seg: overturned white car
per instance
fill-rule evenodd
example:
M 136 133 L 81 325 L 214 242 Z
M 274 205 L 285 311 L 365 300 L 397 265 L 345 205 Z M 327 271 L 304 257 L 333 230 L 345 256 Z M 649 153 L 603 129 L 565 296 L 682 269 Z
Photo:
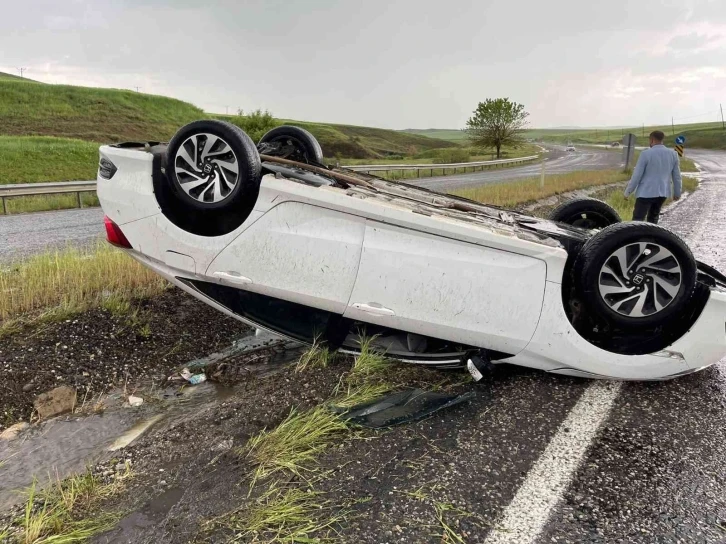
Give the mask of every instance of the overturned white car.
M 633 379 L 662 379 L 683 375 L 717 362 L 726 352 L 726 276 L 695 260 L 683 240 L 665 228 L 640 222 L 621 222 L 614 209 L 592 198 L 569 202 L 554 211 L 549 221 L 322 164 L 321 148 L 309 133 L 296 127 L 276 127 L 256 145 L 238 127 L 221 121 L 197 121 L 180 129 L 169 143 L 129 143 L 101 147 L 97 193 L 106 214 L 107 238 L 184 290 L 224 312 L 246 322 L 304 342 L 324 341 L 334 348 L 356 352 L 361 335 L 376 336 L 375 344 L 396 359 L 438 365 L 509 363 L 575 376 Z

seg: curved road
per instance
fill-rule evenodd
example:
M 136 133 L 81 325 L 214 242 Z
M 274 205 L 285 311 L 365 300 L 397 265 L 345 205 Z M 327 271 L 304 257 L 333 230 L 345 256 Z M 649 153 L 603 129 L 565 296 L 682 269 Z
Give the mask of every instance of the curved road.
M 561 174 L 586 170 L 593 170 L 614 169 L 622 166 L 622 151 L 613 150 L 591 147 L 578 148 L 576 152 L 565 152 L 563 146 L 547 146 L 545 170 L 547 174 Z M 444 192 L 462 188 L 535 177 L 541 174 L 541 163 L 535 163 L 524 166 L 499 169 L 470 173 L 427 178 L 414 181 L 415 184 L 428 189 Z

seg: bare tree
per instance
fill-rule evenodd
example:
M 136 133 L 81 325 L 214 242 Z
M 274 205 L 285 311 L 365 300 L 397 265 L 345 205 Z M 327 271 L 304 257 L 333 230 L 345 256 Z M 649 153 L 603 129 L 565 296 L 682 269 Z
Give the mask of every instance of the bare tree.
M 499 98 L 497 99 L 488 99 L 484 102 L 480 102 L 468 121 L 465 130 L 474 146 L 489 148 L 495 148 L 497 158 L 501 157 L 501 146 L 506 145 L 516 146 L 523 143 L 522 133 L 526 125 L 526 119 L 529 115 L 524 109 L 524 105 L 511 101 L 507 98 Z

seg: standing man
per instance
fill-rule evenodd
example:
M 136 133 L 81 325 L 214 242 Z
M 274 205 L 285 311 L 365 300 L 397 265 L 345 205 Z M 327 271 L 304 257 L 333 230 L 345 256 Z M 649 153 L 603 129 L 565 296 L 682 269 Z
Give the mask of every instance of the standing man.
M 679 165 L 679 158 L 676 152 L 664 146 L 663 141 L 666 135 L 661 131 L 655 131 L 650 134 L 650 149 L 642 151 L 635 168 L 632 177 L 625 190 L 624 194 L 626 198 L 635 191 L 636 201 L 633 214 L 633 221 L 642 221 L 646 220 L 651 223 L 658 223 L 661 207 L 667 197 L 672 195 L 675 201 L 680 198 L 682 189 L 682 180 Z M 671 178 L 674 187 L 671 193 Z

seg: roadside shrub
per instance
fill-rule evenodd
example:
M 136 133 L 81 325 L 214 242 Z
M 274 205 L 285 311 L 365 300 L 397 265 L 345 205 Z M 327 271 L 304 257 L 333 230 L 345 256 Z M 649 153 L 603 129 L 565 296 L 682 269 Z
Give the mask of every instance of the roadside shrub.
M 283 124 L 275 119 L 269 111 L 258 109 L 246 115 L 240 108 L 237 115 L 228 120 L 246 132 L 255 143 L 258 142 L 265 133 L 274 128 Z
M 447 149 L 439 149 L 437 155 L 434 159 L 434 164 L 445 164 L 452 163 L 469 162 L 470 158 L 470 154 L 468 150 L 463 148 L 451 148 Z

